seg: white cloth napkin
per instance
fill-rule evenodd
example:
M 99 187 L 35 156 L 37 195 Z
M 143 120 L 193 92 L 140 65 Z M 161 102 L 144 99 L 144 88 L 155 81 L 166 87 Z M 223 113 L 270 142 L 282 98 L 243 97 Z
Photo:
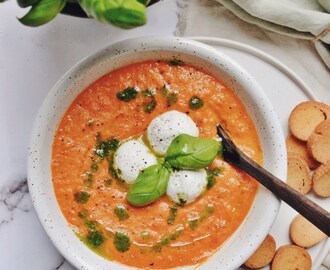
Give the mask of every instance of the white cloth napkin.
M 246 21 L 242 20 L 226 7 L 218 2 L 227 0 L 179 0 L 179 4 L 181 9 L 176 35 L 181 36 L 211 36 L 224 38 L 244 43 L 265 51 L 285 64 L 300 76 L 311 88 L 319 99 L 324 102 L 330 104 L 330 70 L 321 59 L 312 42 L 308 40 L 295 38 L 272 31 L 254 24 L 247 23 Z M 253 2 L 258 1 L 242 1 L 243 2 Z M 275 0 L 276 3 L 283 0 Z M 294 0 L 303 2 L 305 0 Z
M 325 63 L 330 69 L 330 0 L 255 0 L 251 1 L 241 0 L 216 0 L 223 5 L 237 16 L 243 20 L 269 30 L 285 35 L 298 38 L 310 40 L 314 43 L 315 47 Z
M 316 1 L 310 0 L 208 0 L 178 0 L 181 9 L 176 34 L 179 36 L 204 36 L 219 37 L 233 40 L 245 43 L 260 49 L 270 54 L 284 63 L 298 74 L 312 89 L 320 100 L 330 104 L 330 75 L 329 70 L 322 61 L 310 40 L 321 33 L 326 26 L 330 19 L 329 14 L 326 14 Z M 283 20 L 281 26 L 272 22 L 277 17 L 270 11 L 275 9 L 276 4 L 281 5 L 282 11 L 279 6 L 276 10 L 278 14 Z M 256 19 L 257 13 L 263 13 L 266 4 L 270 4 L 267 9 L 268 22 L 263 19 Z M 318 270 L 323 270 L 330 269 L 330 253 L 321 266 Z M 330 42 L 330 37 L 328 33 L 319 38 L 324 42 Z M 326 7 L 330 10 L 330 0 L 318 0 Z M 289 10 L 295 10 L 295 16 L 290 19 L 288 15 Z M 297 8 L 299 3 L 303 3 L 311 8 Z M 304 19 L 307 15 L 308 19 L 300 20 L 305 22 L 299 22 L 299 17 Z M 286 2 L 287 4 L 285 15 L 283 9 Z M 263 3 L 263 9 L 256 5 Z M 245 18 L 249 16 L 252 22 Z M 242 4 L 241 9 L 237 4 Z M 244 11 L 243 6 L 248 11 Z M 249 15 L 249 11 L 254 15 Z M 309 29 L 304 31 L 300 29 Z M 315 10 L 311 10 L 314 6 Z M 322 44 L 320 47 L 324 48 Z

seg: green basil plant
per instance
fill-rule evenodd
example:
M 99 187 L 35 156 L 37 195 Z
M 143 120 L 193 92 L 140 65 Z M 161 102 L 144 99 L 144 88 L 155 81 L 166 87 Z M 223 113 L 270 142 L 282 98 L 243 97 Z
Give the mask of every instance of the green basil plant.
M 171 170 L 176 169 L 185 169 L 194 170 L 204 168 L 212 163 L 221 148 L 221 143 L 211 138 L 201 138 L 195 137 L 185 134 L 180 134 L 172 141 L 165 155 L 160 164 L 150 166 L 141 172 L 134 183 L 129 190 L 127 195 L 127 199 L 130 204 L 136 206 L 144 206 L 156 201 L 159 198 L 166 192 Z
M 93 17 L 101 22 L 110 24 L 125 29 L 129 29 L 143 25 L 147 22 L 146 15 L 146 6 L 149 4 L 150 0 L 17 0 L 19 7 L 32 7 L 26 15 L 19 19 L 20 22 L 25 25 L 34 27 L 42 25 L 47 23 L 57 16 L 58 13 L 60 13 L 67 3 L 75 3 L 79 4 L 89 17 Z

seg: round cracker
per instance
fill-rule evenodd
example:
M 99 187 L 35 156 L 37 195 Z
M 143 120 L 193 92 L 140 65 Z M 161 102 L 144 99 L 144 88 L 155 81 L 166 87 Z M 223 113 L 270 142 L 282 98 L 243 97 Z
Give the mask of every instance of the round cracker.
M 263 267 L 269 264 L 272 260 L 275 254 L 276 248 L 276 243 L 274 239 L 271 235 L 268 234 L 257 250 L 254 253 L 244 264 L 246 266 L 254 269 Z
M 271 268 L 273 270 L 293 270 L 297 269 L 302 270 L 310 270 L 311 268 L 312 262 L 311 257 L 308 252 L 304 249 L 298 246 L 294 245 L 287 245 L 281 247 L 277 250 L 272 263 Z
M 328 119 L 318 124 L 309 138 L 307 142 L 307 150 L 314 158 L 316 160 L 324 164 L 325 163 L 329 160 L 330 160 L 330 119 Z
M 324 197 L 330 197 L 330 162 L 329 160 L 326 164 L 322 164 L 314 173 L 312 178 L 313 188 L 314 192 L 319 196 Z
M 327 238 L 327 235 L 325 234 L 301 215 L 297 215 L 292 221 L 290 225 L 289 235 L 293 243 L 301 247 L 308 248 L 309 248 L 317 244 L 323 240 Z
M 287 180 L 287 184 L 297 191 L 302 194 L 306 194 L 311 190 L 312 186 L 312 182 L 309 168 L 307 162 L 303 157 L 298 154 L 294 153 L 288 153 L 288 167 Z
M 296 138 L 291 134 L 289 134 L 286 139 L 286 142 L 287 152 L 296 153 L 302 156 L 307 162 L 310 169 L 316 169 L 319 165 L 319 163 L 307 152 L 306 143 Z
M 289 127 L 293 135 L 300 140 L 307 141 L 309 137 L 312 133 L 317 125 L 326 119 L 330 118 L 330 107 L 324 103 L 313 101 L 307 101 L 301 103 L 294 108 L 291 113 L 289 119 Z

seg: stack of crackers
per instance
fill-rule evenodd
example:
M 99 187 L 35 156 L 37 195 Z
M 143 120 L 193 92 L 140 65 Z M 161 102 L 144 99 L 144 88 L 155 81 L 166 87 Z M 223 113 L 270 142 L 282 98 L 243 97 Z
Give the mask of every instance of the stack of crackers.
M 324 103 L 313 101 L 307 101 L 301 103 L 294 108 L 289 117 L 289 123 L 290 133 L 286 140 L 288 156 L 288 167 L 287 184 L 302 194 L 306 194 L 312 190 L 317 196 L 325 199 L 330 196 L 330 107 Z M 289 232 L 290 238 L 293 244 L 280 247 L 276 251 L 276 242 L 272 236 L 268 235 L 256 252 L 245 262 L 245 266 L 254 269 L 263 267 L 271 263 L 271 270 L 310 270 L 312 265 L 311 257 L 306 249 L 315 245 L 326 238 L 327 236 L 302 216 L 298 214 L 292 221 L 290 225 Z

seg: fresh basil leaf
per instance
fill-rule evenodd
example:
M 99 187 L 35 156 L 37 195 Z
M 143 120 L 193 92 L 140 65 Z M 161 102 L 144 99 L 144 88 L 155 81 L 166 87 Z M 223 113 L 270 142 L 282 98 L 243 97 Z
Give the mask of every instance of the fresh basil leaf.
M 127 197 L 128 202 L 132 205 L 137 206 L 144 206 L 151 203 L 156 201 L 159 198 L 166 192 L 168 181 L 169 181 L 170 173 L 168 169 L 160 164 L 156 164 L 158 165 L 153 165 L 148 167 L 139 174 L 135 183 L 131 187 L 128 192 Z
M 58 13 L 63 9 L 66 3 L 66 0 L 40 0 L 40 1 L 33 5 L 29 12 L 23 17 L 19 19 L 20 22 L 25 25 L 34 27 L 39 26 L 45 24 L 55 18 Z
M 215 140 L 211 138 L 201 138 L 195 137 L 185 134 L 181 134 L 174 138 L 169 147 L 166 153 L 165 157 L 166 161 L 175 169 L 198 169 L 207 167 L 208 165 L 212 163 L 218 152 L 219 147 L 219 143 Z
M 40 0 L 17 0 L 18 5 L 22 8 L 25 8 L 33 5 L 39 1 Z M 1 3 L 1 0 L 0 1 Z
M 110 23 L 116 26 L 126 29 L 129 29 L 146 24 L 146 8 L 143 4 L 136 0 L 79 0 L 80 5 L 89 16 L 91 16 L 104 23 Z

